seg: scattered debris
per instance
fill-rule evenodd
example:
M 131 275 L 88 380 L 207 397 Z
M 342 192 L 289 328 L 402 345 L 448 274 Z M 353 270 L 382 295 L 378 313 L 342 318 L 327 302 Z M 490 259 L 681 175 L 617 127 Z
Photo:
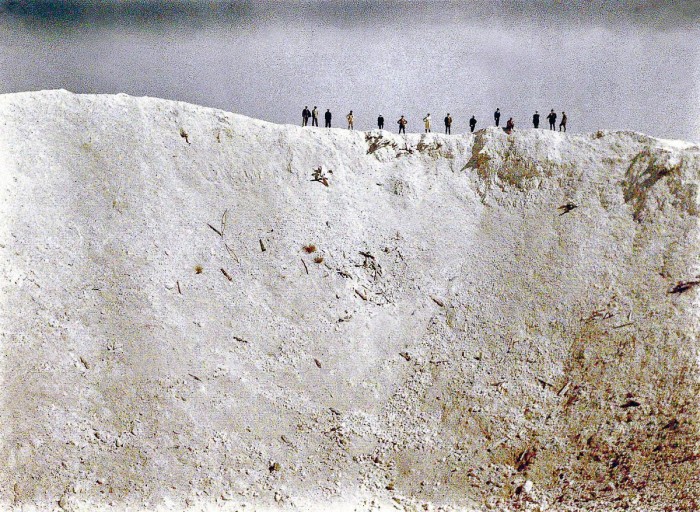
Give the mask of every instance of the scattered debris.
M 631 399 L 629 400 L 620 406 L 622 408 L 637 407 L 641 405 L 641 403 L 635 400 Z
M 686 281 L 680 281 L 672 288 L 668 292 L 669 294 L 678 293 L 683 293 L 688 290 L 699 284 L 700 284 L 700 277 L 695 279 Z
M 223 274 L 230 282 L 234 280 L 233 279 L 231 275 L 223 268 L 220 269 Z
M 365 301 L 369 300 L 368 299 L 367 296 L 363 292 L 358 289 L 355 289 L 355 293 L 362 299 Z
M 282 436 L 280 437 L 283 442 L 291 446 L 292 446 L 292 442 L 284 435 L 280 435 Z
M 185 139 L 188 145 L 189 144 L 190 144 L 188 133 L 183 129 L 185 128 L 180 128 L 180 130 L 179 132 L 181 137 Z
M 314 258 L 314 262 L 318 264 L 323 263 L 324 259 L 324 257 L 319 255 Z
M 224 236 L 227 220 L 228 209 L 226 209 L 222 215 L 220 233 L 222 238 Z
M 430 297 L 438 306 L 443 307 L 445 305 L 443 300 L 435 296 L 431 295 Z
M 82 356 L 78 359 L 80 359 L 80 361 L 86 369 L 90 369 L 91 367 L 90 363 L 83 357 Z
M 559 214 L 561 216 L 569 212 L 578 207 L 579 206 L 571 202 L 569 202 L 565 204 L 557 208 L 563 211 Z
M 557 396 L 560 396 L 566 394 L 571 384 L 571 380 L 567 380 L 565 384 L 561 387 L 557 393 Z
M 672 430 L 676 430 L 680 423 L 676 418 L 673 418 L 672 420 L 662 427 L 662 430 L 667 430 L 665 429 Z
M 233 338 L 235 340 L 244 343 L 249 343 L 248 340 L 245 339 L 241 337 L 237 336 L 234 335 Z
M 322 368 L 322 364 L 321 363 L 318 359 L 314 358 L 314 362 L 318 368 Z
M 407 361 L 411 361 L 411 355 L 406 352 L 400 352 L 399 355 L 405 359 Z
M 260 240 L 259 238 L 259 242 L 260 246 L 262 252 L 265 252 L 267 250 L 265 245 L 261 238 Z
M 301 260 L 301 261 L 303 265 L 307 275 L 309 274 L 308 268 L 304 260 L 303 259 L 302 257 Z
M 315 245 L 311 244 L 307 245 L 306 244 L 303 248 L 304 252 L 305 252 L 308 254 L 314 253 L 317 249 Z
M 537 454 L 537 449 L 534 447 L 530 447 L 523 451 L 516 460 L 517 465 L 516 468 L 518 472 L 522 472 L 528 469 L 534 460 Z
M 240 264 L 240 260 L 234 251 L 230 248 L 228 244 L 224 244 L 229 254 L 236 262 L 236 263 Z
M 177 289 L 179 294 L 181 295 L 182 293 L 179 281 L 180 280 L 176 281 Z
M 203 271 L 203 267 L 200 265 L 196 265 L 194 269 L 196 274 L 201 274 Z
M 277 462 L 272 462 L 269 466 L 269 470 L 272 474 L 272 472 L 280 471 L 281 469 L 281 465 Z
M 612 329 L 618 329 L 626 327 L 634 324 L 634 322 L 628 322 L 623 324 L 617 325 L 612 327 Z
M 187 374 L 195 380 L 201 382 L 202 380 L 201 378 L 196 375 L 189 373 Z
M 313 177 L 311 181 L 315 181 L 319 182 L 323 184 L 327 187 L 329 187 L 329 182 L 324 172 L 323 166 L 319 166 L 318 168 L 314 169 L 313 170 Z M 329 170 L 329 174 L 333 172 Z
M 554 388 L 554 385 L 547 381 L 538 377 L 535 379 L 541 384 L 543 389 L 546 389 L 547 386 L 551 387 L 549 388 Z
M 220 230 L 213 226 L 209 223 L 206 224 L 221 237 L 223 237 L 223 233 Z

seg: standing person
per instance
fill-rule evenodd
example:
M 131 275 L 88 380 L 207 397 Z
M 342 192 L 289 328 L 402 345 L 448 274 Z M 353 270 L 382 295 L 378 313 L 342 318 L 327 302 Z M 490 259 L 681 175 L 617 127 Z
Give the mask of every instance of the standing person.
M 547 118 L 549 122 L 550 130 L 555 130 L 557 115 L 554 111 L 553 108 L 550 113 L 547 117 Z
M 563 110 L 559 127 L 559 131 L 562 131 L 562 127 L 564 132 L 566 132 L 566 128 L 567 118 L 566 114 Z
M 430 113 L 428 113 L 423 119 L 425 127 L 425 133 L 430 133 L 431 131 L 431 122 Z
M 445 133 L 447 134 L 451 134 L 451 130 L 452 118 L 451 116 L 448 112 L 447 115 L 444 120 L 445 124 Z
M 304 127 L 308 125 L 308 120 L 311 114 L 309 110 L 308 111 L 308 106 L 305 106 L 302 112 L 302 116 L 303 120 L 302 125 Z
M 314 126 L 318 127 L 318 110 L 316 106 L 315 105 L 311 113 L 312 115 L 312 126 Z
M 354 119 L 353 112 L 352 109 L 346 117 L 348 124 L 348 129 L 353 130 L 354 128 L 354 124 L 353 126 Z
M 540 116 L 537 110 L 533 116 L 532 120 L 534 128 L 537 129 L 539 126 Z
M 402 115 L 400 119 L 398 121 L 399 129 L 399 133 L 400 135 L 403 131 L 404 135 L 406 133 L 405 128 L 407 124 L 407 121 L 403 115 Z
M 509 118 L 506 125 L 505 130 L 506 133 L 510 134 L 514 128 L 514 122 L 512 117 L 510 118 Z
M 498 107 L 494 113 L 494 116 L 495 126 L 498 127 L 500 122 L 501 113 L 499 108 Z
M 477 123 L 477 119 L 476 121 L 474 114 L 470 119 L 469 124 L 471 132 L 473 133 L 476 125 Z
M 377 120 L 378 126 L 378 127 L 381 131 L 384 127 L 384 117 L 380 114 Z
M 325 127 L 327 128 L 331 128 L 331 123 L 332 115 L 329 108 L 326 112 L 325 115 Z

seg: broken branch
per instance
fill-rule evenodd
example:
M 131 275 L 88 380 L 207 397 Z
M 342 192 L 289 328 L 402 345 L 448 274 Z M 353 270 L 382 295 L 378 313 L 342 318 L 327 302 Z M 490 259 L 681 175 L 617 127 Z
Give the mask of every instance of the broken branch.
M 209 223 L 206 224 L 221 237 L 223 237 L 223 235 L 221 231 L 220 231 Z

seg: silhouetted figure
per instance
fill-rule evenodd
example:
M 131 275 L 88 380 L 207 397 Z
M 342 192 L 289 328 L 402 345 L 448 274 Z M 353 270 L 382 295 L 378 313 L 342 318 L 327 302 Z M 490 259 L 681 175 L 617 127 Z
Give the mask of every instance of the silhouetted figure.
M 494 116 L 495 126 L 498 127 L 500 122 L 501 113 L 499 108 L 498 107 L 494 113 Z
M 514 127 L 514 122 L 512 117 L 508 119 L 506 126 L 504 129 L 505 132 L 509 134 L 513 131 Z
M 540 116 L 537 110 L 533 116 L 532 120 L 534 128 L 536 129 L 539 127 L 540 117 Z
M 445 133 L 447 134 L 451 134 L 451 130 L 452 118 L 450 114 L 448 113 L 446 117 L 444 118 L 445 128 Z
M 348 124 L 348 129 L 353 130 L 354 128 L 354 119 L 353 112 L 352 109 L 346 117 Z
M 316 106 L 315 105 L 311 113 L 312 115 L 312 126 L 314 126 L 318 127 L 318 111 Z
M 562 115 L 559 127 L 559 131 L 563 131 L 566 132 L 566 129 L 567 117 L 565 113 L 566 112 L 562 112 Z
M 309 111 L 308 106 L 305 106 L 302 112 L 302 117 L 303 119 L 302 126 L 306 126 L 308 125 L 308 121 L 311 116 L 311 112 Z
M 381 131 L 384 127 L 384 117 L 380 114 L 377 120 L 378 126 L 378 127 Z
M 431 122 L 430 113 L 428 113 L 423 119 L 425 127 L 425 133 L 430 133 L 431 131 Z
M 329 109 L 328 108 L 325 114 L 325 127 L 327 128 L 331 128 L 331 125 L 332 115 Z
M 476 125 L 477 123 L 477 119 L 476 121 L 475 116 L 472 116 L 469 122 L 470 130 L 473 134 Z
M 552 109 L 550 113 L 547 117 L 547 118 L 549 122 L 550 130 L 554 130 L 557 128 L 555 128 L 557 116 L 553 109 Z
M 403 115 L 402 115 L 400 119 L 398 120 L 399 130 L 399 134 L 403 133 L 405 134 L 406 133 L 405 128 L 407 124 L 407 121 Z

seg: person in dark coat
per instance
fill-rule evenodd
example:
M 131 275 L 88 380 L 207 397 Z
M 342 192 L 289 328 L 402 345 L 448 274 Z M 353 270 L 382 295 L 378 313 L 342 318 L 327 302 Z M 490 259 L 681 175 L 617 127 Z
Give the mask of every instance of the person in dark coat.
M 513 131 L 514 127 L 514 122 L 512 117 L 508 119 L 506 126 L 504 129 L 505 132 L 509 134 Z
M 537 110 L 533 116 L 532 120 L 534 128 L 537 129 L 539 126 L 540 116 Z
M 384 127 L 384 117 L 380 114 L 377 120 L 378 126 L 378 127 L 381 131 Z
M 547 118 L 549 122 L 550 130 L 555 130 L 557 115 L 554 111 L 553 108 Z
M 403 115 L 402 115 L 400 119 L 398 120 L 399 130 L 399 134 L 401 134 L 403 132 L 405 135 L 405 129 L 407 122 L 407 121 Z
M 331 128 L 331 123 L 332 115 L 329 109 L 327 109 L 327 111 L 325 114 L 325 127 L 327 128 Z
M 448 113 L 446 117 L 444 118 L 445 128 L 445 133 L 447 134 L 451 134 L 451 130 L 452 118 L 450 114 Z
M 498 107 L 494 113 L 494 116 L 495 126 L 498 127 L 500 122 L 501 113 L 499 108 Z
M 306 126 L 308 125 L 308 121 L 311 116 L 311 112 L 309 111 L 308 106 L 305 106 L 302 112 L 302 117 L 303 119 L 302 126 Z
M 566 129 L 567 117 L 565 112 L 562 112 L 562 115 L 559 127 L 559 131 L 562 131 L 562 127 L 564 132 L 566 132 Z
M 315 105 L 311 113 L 312 115 L 312 126 L 314 126 L 318 127 L 318 110 L 316 106 Z
M 470 119 L 469 123 L 470 129 L 470 130 L 473 134 L 476 125 L 477 123 L 477 119 L 476 121 L 474 114 Z

